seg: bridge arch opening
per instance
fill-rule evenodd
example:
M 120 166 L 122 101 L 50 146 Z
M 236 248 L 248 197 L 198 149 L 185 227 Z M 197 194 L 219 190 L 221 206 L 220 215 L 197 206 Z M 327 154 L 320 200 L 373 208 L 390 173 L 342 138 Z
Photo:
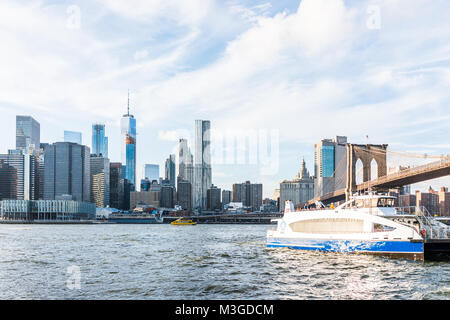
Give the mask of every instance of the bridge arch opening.
M 378 179 L 378 163 L 375 158 L 373 159 L 372 160 L 370 166 L 370 181 L 372 181 Z
M 361 159 L 359 159 L 356 161 L 355 168 L 355 181 L 357 185 L 360 184 L 362 184 L 364 181 L 364 167 L 363 163 Z

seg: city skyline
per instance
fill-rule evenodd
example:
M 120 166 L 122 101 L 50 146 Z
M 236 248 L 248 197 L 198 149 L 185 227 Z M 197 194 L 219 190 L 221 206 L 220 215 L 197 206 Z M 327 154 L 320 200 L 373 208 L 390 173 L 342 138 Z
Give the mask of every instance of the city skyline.
M 304 155 L 309 171 L 313 172 L 313 144 L 324 138 L 345 134 L 352 143 L 365 143 L 368 135 L 370 143 L 388 143 L 392 149 L 439 155 L 450 153 L 449 134 L 447 129 L 449 94 L 449 50 L 447 45 L 449 4 L 444 2 L 408 1 L 373 3 L 369 1 L 305 1 L 223 2 L 214 1 L 193 5 L 185 17 L 184 4 L 168 1 L 163 10 L 147 7 L 123 5 L 107 1 L 102 7 L 95 2 L 80 1 L 74 8 L 71 3 L 32 2 L 24 4 L 7 1 L 0 3 L 1 12 L 10 12 L 15 21 L 3 13 L 4 30 L 14 26 L 14 37 L 5 33 L 5 46 L 9 48 L 0 62 L 3 71 L 0 80 L 4 89 L 0 95 L 2 136 L 0 147 L 3 152 L 14 147 L 14 117 L 18 114 L 30 115 L 41 124 L 41 141 L 50 143 L 62 140 L 64 130 L 77 131 L 90 138 L 93 122 L 105 123 L 110 141 L 110 158 L 112 162 L 120 161 L 120 121 L 127 104 L 126 92 L 129 87 L 133 96 L 132 112 L 137 118 L 137 182 L 143 177 L 143 163 L 155 163 L 163 167 L 167 154 L 176 154 L 178 138 L 186 138 L 193 151 L 194 131 L 192 124 L 195 119 L 209 119 L 220 132 L 230 129 L 278 130 L 280 139 L 279 170 L 272 175 L 260 175 L 257 165 L 216 165 L 212 173 L 214 184 L 229 190 L 235 181 L 258 181 L 264 184 L 264 196 L 268 197 L 282 180 L 294 177 Z M 32 87 L 22 82 L 23 74 L 16 70 L 26 70 Z M 446 178 L 432 183 L 435 188 L 450 184 Z M 166 17 L 170 19 L 157 31 L 152 28 Z M 428 41 L 410 36 L 426 32 Z M 121 31 L 114 34 L 106 30 L 106 25 Z M 408 13 L 399 14 L 404 6 L 408 7 Z M 426 189 L 430 183 L 423 183 L 419 188 Z M 37 52 L 30 61 L 29 51 Z M 28 41 L 31 31 L 36 40 Z M 35 23 L 30 30 L 30 15 Z

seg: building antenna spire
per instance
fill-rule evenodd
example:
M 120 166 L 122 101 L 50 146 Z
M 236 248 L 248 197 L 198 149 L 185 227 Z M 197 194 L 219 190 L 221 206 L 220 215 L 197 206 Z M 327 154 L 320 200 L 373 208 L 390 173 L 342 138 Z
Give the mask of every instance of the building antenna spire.
M 127 112 L 128 117 L 129 115 L 129 88 L 128 90 L 128 99 Z

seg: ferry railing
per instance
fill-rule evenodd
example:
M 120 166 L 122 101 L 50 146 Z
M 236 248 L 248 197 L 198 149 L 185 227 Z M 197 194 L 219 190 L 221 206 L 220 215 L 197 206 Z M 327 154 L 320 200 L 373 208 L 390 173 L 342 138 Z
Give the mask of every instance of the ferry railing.
M 426 207 L 422 206 L 412 206 L 408 207 L 399 207 L 395 208 L 399 214 L 405 213 L 406 214 L 416 215 L 422 229 L 426 230 L 425 239 L 446 239 L 450 238 L 450 228 L 444 224 L 434 219 Z

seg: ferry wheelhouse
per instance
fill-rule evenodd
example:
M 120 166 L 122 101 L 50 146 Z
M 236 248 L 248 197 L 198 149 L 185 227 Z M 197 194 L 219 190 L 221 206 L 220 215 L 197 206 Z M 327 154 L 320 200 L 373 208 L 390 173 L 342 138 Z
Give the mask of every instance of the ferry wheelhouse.
M 319 251 L 376 254 L 388 256 L 408 258 L 416 260 L 424 260 L 426 256 L 433 254 L 450 255 L 450 227 L 436 220 L 423 207 L 414 207 L 398 208 L 394 207 L 395 197 L 372 194 L 355 196 L 345 203 L 335 208 L 326 208 L 322 203 L 317 203 L 315 209 L 295 211 L 292 202 L 286 201 L 286 208 L 283 218 L 278 220 L 276 229 L 267 231 L 267 247 L 286 247 L 294 249 Z

